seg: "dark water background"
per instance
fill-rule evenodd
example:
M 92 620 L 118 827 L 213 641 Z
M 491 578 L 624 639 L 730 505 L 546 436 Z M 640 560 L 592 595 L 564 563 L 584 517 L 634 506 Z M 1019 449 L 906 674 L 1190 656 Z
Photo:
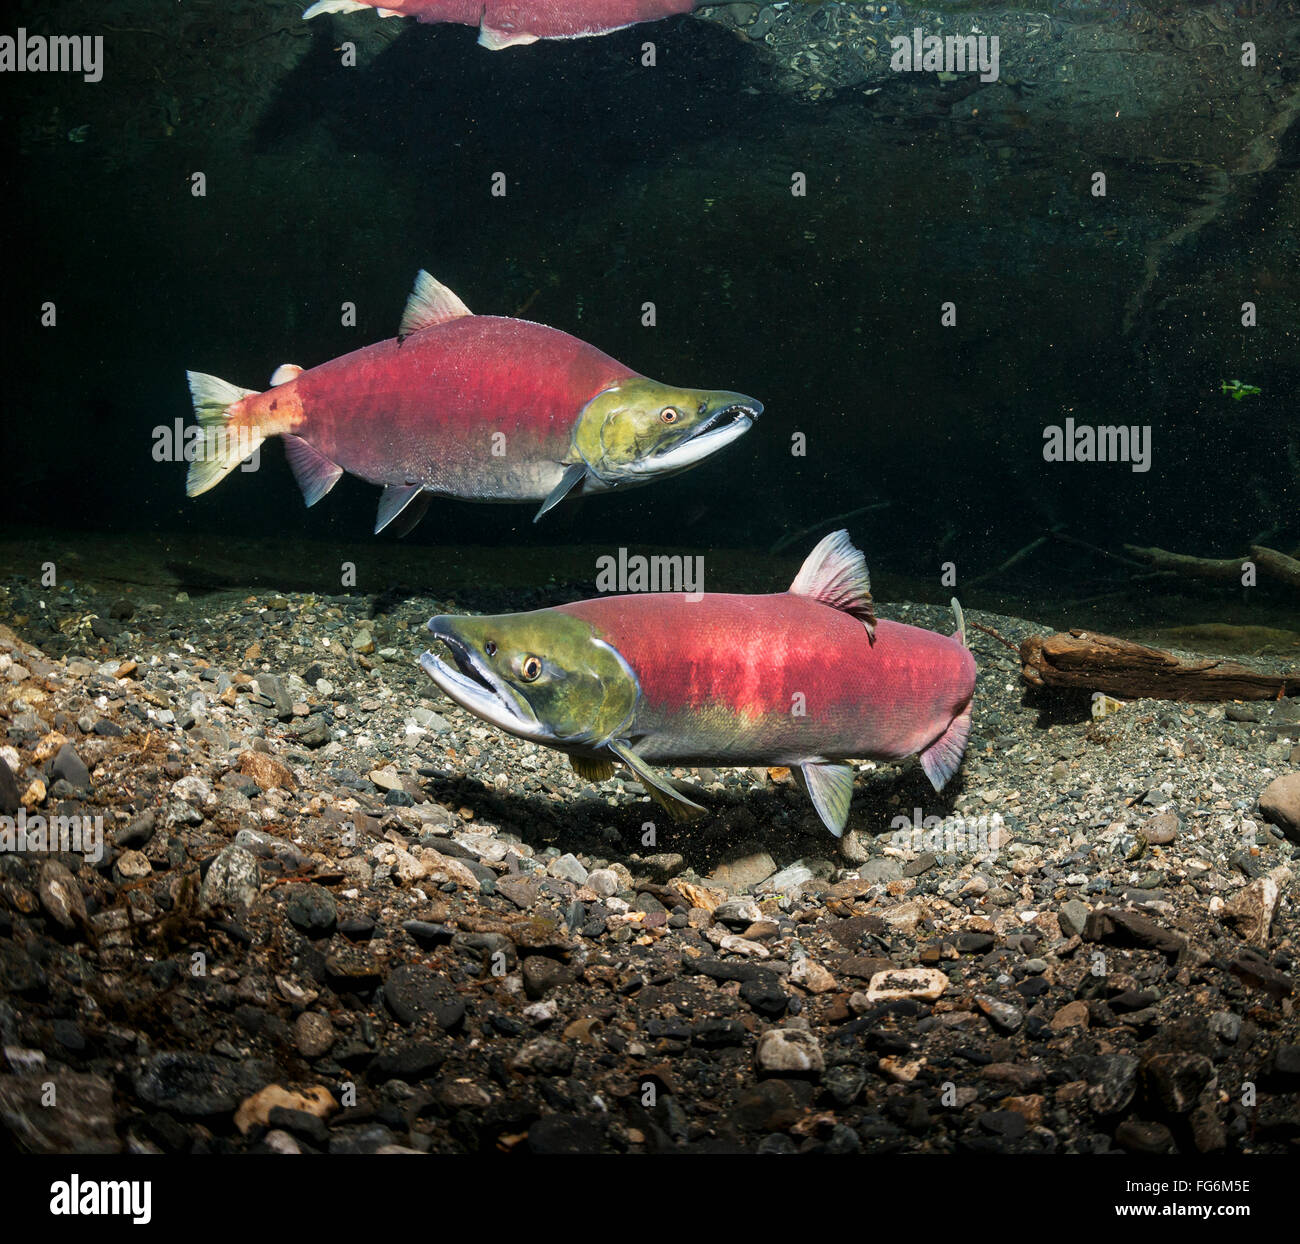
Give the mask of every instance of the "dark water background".
M 1189 103 L 1185 134 L 1150 125 L 1142 161 L 1130 140 L 1099 146 L 1109 106 L 1092 101 L 1077 119 L 1005 110 L 995 124 L 914 107 L 900 95 L 923 84 L 810 100 L 781 92 L 760 49 L 716 26 L 688 18 L 591 39 L 486 53 L 468 29 L 353 17 L 301 24 L 295 4 L 215 5 L 19 6 L 10 26 L 109 33 L 102 84 L 12 75 L 4 82 L 7 354 L 2 450 L 14 530 L 158 535 L 291 560 L 303 540 L 371 542 L 378 490 L 350 477 L 308 511 L 274 442 L 258 474 L 237 474 L 194 502 L 184 498 L 184 465 L 154 462 L 152 429 L 190 415 L 186 367 L 259 388 L 285 360 L 309 366 L 393 334 L 415 271 L 424 266 L 479 312 L 526 315 L 580 336 L 647 375 L 687 386 L 739 388 L 768 408 L 750 435 L 693 472 L 637 491 L 563 506 L 534 528 L 531 509 L 436 500 L 413 544 L 536 547 L 591 544 L 768 550 L 784 536 L 848 511 L 888 502 L 848 523 L 877 571 L 938 588 L 939 564 L 951 559 L 965 579 L 981 576 L 1052 526 L 1110 552 L 1129 542 L 1226 557 L 1259 537 L 1290 551 L 1300 537 L 1296 451 L 1296 126 L 1281 133 L 1278 156 L 1184 244 L 1171 247 L 1136 324 L 1123 323 L 1149 245 L 1203 206 L 1214 189 L 1211 161 L 1178 163 L 1230 125 Z M 1152 424 L 1154 466 L 1044 464 L 1042 429 L 1072 414 L 1078 422 Z M 1046 604 L 1123 585 L 1124 567 L 1056 541 L 1011 578 Z M 1231 403 L 1218 382 L 1237 377 L 1263 387 L 1263 397 Z M 360 45 L 362 67 L 340 70 L 334 49 L 343 30 Z M 1240 328 L 1238 306 L 1258 299 L 1262 326 Z M 1111 177 L 1106 201 L 1087 194 L 1096 167 Z M 659 50 L 656 69 L 638 64 L 648 29 Z M 39 327 L 44 300 L 58 303 L 58 328 Z M 958 327 L 940 327 L 939 305 L 957 303 Z M 191 197 L 188 176 L 205 171 L 208 197 Z M 356 329 L 338 323 L 343 300 L 358 305 Z M 808 174 L 808 197 L 789 194 L 793 170 Z M 505 199 L 488 194 L 495 170 L 510 178 Z M 645 300 L 658 304 L 658 327 L 640 327 Z M 794 433 L 807 434 L 808 457 L 790 456 Z

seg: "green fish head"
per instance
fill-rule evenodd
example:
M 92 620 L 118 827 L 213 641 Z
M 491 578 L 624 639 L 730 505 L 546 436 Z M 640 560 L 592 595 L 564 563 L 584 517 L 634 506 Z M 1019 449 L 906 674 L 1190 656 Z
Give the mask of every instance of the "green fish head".
M 487 616 L 435 616 L 427 628 L 450 654 L 450 660 L 426 651 L 420 659 L 423 668 L 445 694 L 473 714 L 513 735 L 556 747 L 597 748 L 622 731 L 630 721 L 640 693 L 636 676 L 617 649 L 595 636 L 589 623 L 554 610 Z
M 685 470 L 741 437 L 763 410 L 761 402 L 741 394 L 727 391 L 679 389 L 637 375 L 598 393 L 583 409 L 573 436 L 574 448 L 588 468 L 590 485 L 609 487 L 652 479 Z

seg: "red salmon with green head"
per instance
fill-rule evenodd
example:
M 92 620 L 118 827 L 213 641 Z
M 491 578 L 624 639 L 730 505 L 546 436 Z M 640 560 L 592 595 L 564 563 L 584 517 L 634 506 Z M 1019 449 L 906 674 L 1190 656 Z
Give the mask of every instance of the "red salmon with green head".
M 594 781 L 611 776 L 615 760 L 625 763 L 669 813 L 688 815 L 700 806 L 651 768 L 652 764 L 727 766 L 779 765 L 795 767 L 827 829 L 839 837 L 846 823 L 853 791 L 851 760 L 898 760 L 915 755 L 937 791 L 960 765 L 969 734 L 976 671 L 957 604 L 958 630 L 948 636 L 874 617 L 865 560 L 842 530 L 824 539 L 810 555 L 788 591 L 771 595 L 655 594 L 611 596 L 533 612 L 490 616 L 437 616 L 428 625 L 451 659 L 425 652 L 420 664 L 451 700 L 504 731 L 569 753 L 576 772 Z
M 303 13 L 309 19 L 328 13 L 349 13 L 373 8 L 382 17 L 413 17 L 423 23 L 453 23 L 479 27 L 478 43 L 494 51 L 543 39 L 568 39 L 601 35 L 643 22 L 650 22 L 694 11 L 696 0 L 385 0 L 319 0 Z
M 190 465 L 186 491 L 192 498 L 212 488 L 271 436 L 282 436 L 290 463 L 309 507 L 329 492 L 345 471 L 384 487 L 375 532 L 393 524 L 400 535 L 417 524 L 433 494 L 486 502 L 541 502 L 538 518 L 569 493 L 591 493 L 643 484 L 687 469 L 742 436 L 762 410 L 762 404 L 737 392 L 678 388 L 649 379 L 572 335 L 528 320 L 473 315 L 455 294 L 421 271 L 402 320 L 398 336 L 307 369 L 287 364 L 277 369 L 266 392 L 241 389 L 210 375 L 188 373 L 196 416 L 204 432 L 202 452 Z

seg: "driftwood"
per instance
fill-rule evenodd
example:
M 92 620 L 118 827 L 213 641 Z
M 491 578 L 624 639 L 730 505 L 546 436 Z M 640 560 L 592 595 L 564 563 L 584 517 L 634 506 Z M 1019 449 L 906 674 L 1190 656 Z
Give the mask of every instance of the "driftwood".
M 1028 636 L 1019 647 L 1023 679 L 1032 686 L 1105 693 L 1120 698 L 1148 698 L 1181 701 L 1260 700 L 1300 694 L 1300 673 L 1284 676 L 1264 674 L 1237 663 L 1211 658 L 1181 658 L 1172 653 L 1107 635 L 1074 629 L 1067 633 Z
M 1125 544 L 1125 551 L 1156 571 L 1190 578 L 1241 581 L 1244 561 L 1253 561 L 1262 576 L 1267 576 L 1300 590 L 1300 561 L 1279 551 L 1258 545 L 1251 545 L 1249 558 L 1207 558 L 1175 553 L 1159 548 L 1143 548 Z

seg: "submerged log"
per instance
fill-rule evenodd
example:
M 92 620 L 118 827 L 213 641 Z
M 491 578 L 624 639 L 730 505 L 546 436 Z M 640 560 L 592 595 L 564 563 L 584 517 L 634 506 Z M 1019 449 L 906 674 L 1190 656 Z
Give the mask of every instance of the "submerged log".
M 1103 634 L 1074 629 L 1067 633 L 1028 636 L 1019 647 L 1023 679 L 1032 686 L 1098 692 L 1121 698 L 1146 698 L 1186 701 L 1259 700 L 1300 694 L 1300 672 L 1281 676 L 1262 673 L 1238 663 L 1214 658 L 1182 658 L 1172 653 Z
M 1231 580 L 1241 583 L 1245 562 L 1254 562 L 1263 577 L 1271 578 L 1300 590 L 1300 560 L 1274 549 L 1257 545 L 1250 546 L 1250 556 L 1237 558 L 1210 558 L 1172 552 L 1156 547 L 1147 548 L 1125 545 L 1126 552 L 1159 573 L 1165 573 L 1193 579 Z

